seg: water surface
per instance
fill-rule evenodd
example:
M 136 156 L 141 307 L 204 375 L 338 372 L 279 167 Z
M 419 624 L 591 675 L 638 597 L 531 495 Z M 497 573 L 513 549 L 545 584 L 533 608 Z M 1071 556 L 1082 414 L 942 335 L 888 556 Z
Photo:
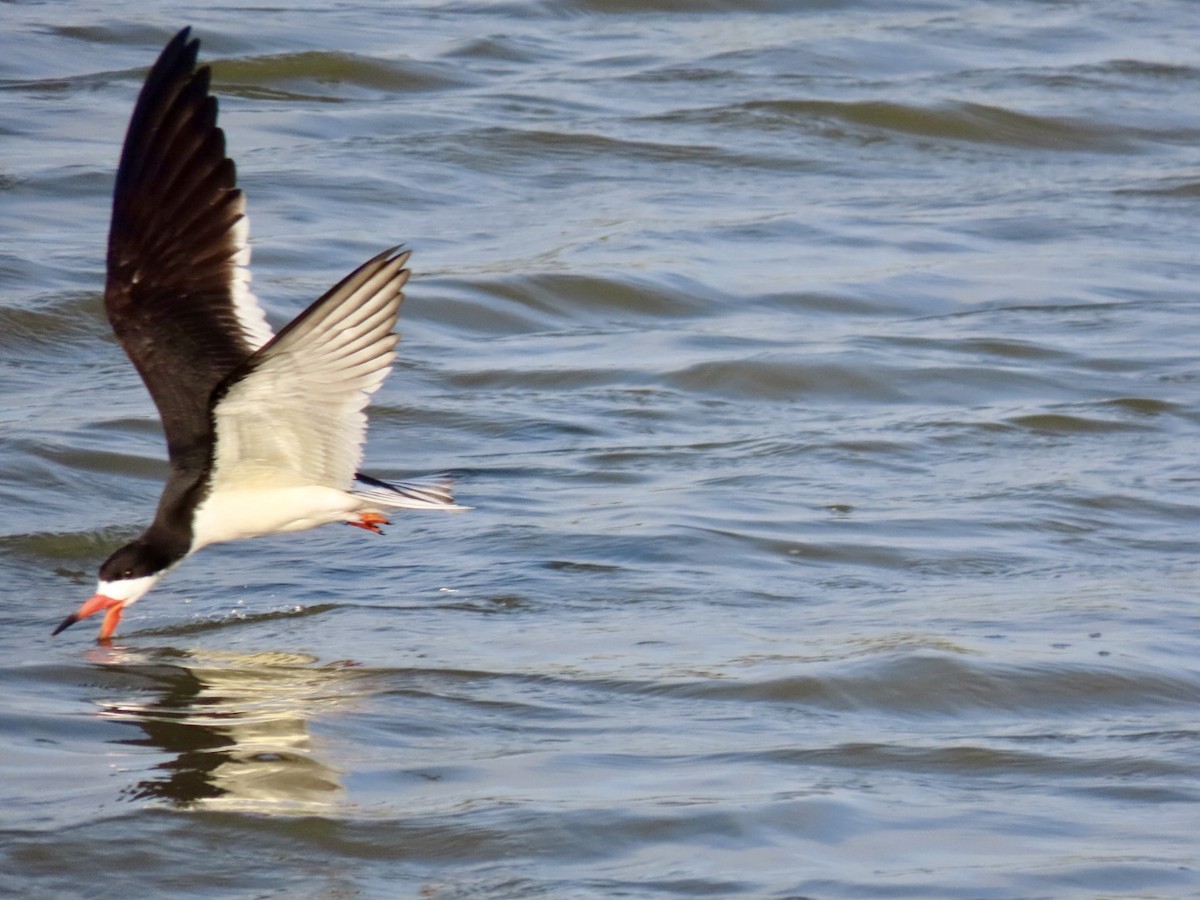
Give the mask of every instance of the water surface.
M 352 897 L 1176 897 L 1200 893 L 1200 729 L 1198 277 L 1200 22 L 1191 3 L 927 2 L 517 2 L 194 10 L 173 4 L 6 5 L 0 13 L 0 391 L 0 536 L 7 598 L 0 610 L 0 889 L 23 896 Z M 164 42 L 185 23 L 200 37 L 251 211 L 256 291 L 277 326 L 378 249 L 404 240 L 414 251 L 399 364 L 374 402 L 365 470 L 384 478 L 450 471 L 469 514 L 405 516 L 382 538 L 343 527 L 204 550 L 130 612 L 113 647 L 96 647 L 89 622 L 51 640 L 49 630 L 90 592 L 97 563 L 149 520 L 166 466 L 153 407 L 102 319 L 103 256 L 113 169 L 140 79 Z

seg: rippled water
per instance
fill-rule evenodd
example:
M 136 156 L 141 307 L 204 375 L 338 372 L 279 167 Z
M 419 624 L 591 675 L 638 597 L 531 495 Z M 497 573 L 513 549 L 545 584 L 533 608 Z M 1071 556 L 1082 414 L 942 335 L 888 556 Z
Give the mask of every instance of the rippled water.
M 0 643 L 0 891 L 22 896 L 369 897 L 1174 897 L 1200 894 L 1200 733 L 1198 260 L 1200 19 L 1192 2 L 777 2 L 513 1 L 238 9 L 84 3 L 0 7 L 0 391 L 0 530 L 5 586 Z M 381 538 L 340 527 L 204 550 L 131 611 L 115 646 L 96 647 L 90 622 L 51 640 L 49 630 L 90 592 L 98 562 L 148 521 L 165 468 L 153 407 L 103 322 L 100 289 L 112 169 L 142 74 L 172 32 L 190 22 L 212 62 L 229 143 L 250 201 L 257 292 L 278 324 L 364 258 L 399 240 L 415 249 L 399 365 L 374 405 L 366 470 L 385 478 L 450 470 L 469 514 L 408 516 Z

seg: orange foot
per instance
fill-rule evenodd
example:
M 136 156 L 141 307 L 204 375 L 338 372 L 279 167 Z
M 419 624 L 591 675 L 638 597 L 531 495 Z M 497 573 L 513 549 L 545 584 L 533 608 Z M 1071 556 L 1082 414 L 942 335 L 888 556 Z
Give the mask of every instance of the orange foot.
M 348 520 L 347 524 L 367 530 L 377 534 L 383 534 L 380 525 L 389 525 L 390 521 L 384 516 L 380 514 L 371 512 L 366 512 L 360 514 L 356 520 Z

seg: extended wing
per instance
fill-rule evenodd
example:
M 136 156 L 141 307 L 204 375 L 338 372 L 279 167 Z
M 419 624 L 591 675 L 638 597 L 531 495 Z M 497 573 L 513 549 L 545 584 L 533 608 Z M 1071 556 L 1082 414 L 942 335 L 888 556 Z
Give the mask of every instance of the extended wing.
M 212 391 L 229 373 L 272 337 L 264 315 L 249 289 L 247 229 L 244 194 L 236 187 L 235 166 L 225 153 L 224 133 L 216 126 L 217 103 L 209 93 L 210 69 L 196 69 L 197 43 L 185 28 L 166 46 L 149 73 L 129 125 L 116 180 L 108 253 L 105 304 L 110 324 L 158 406 L 172 464 L 179 470 L 198 470 L 206 464 L 211 427 L 208 409 Z
M 332 288 L 236 370 L 218 390 L 213 415 L 216 426 L 216 448 L 211 490 L 248 486 L 320 485 L 350 490 L 361 458 L 367 422 L 365 411 L 369 397 L 382 383 L 393 363 L 397 338 L 393 332 L 409 271 L 404 267 L 409 255 L 392 249 L 369 260 Z

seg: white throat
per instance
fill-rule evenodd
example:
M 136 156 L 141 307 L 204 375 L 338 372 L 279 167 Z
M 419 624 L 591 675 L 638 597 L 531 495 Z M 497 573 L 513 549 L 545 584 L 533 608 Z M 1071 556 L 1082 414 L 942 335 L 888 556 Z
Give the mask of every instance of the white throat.
M 110 581 L 100 580 L 97 586 L 96 593 L 109 598 L 123 602 L 125 606 L 131 605 L 147 593 L 161 578 L 166 573 L 165 571 L 136 578 L 121 579 Z

